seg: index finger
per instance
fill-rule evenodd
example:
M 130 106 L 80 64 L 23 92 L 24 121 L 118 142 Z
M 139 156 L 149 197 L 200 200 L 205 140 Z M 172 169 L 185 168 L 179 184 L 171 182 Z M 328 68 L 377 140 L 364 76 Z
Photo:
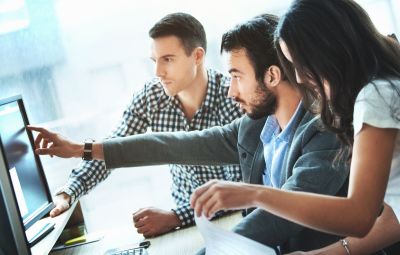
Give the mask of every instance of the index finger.
M 40 127 L 28 125 L 26 126 L 27 128 L 28 129 L 32 131 L 34 131 L 45 134 L 50 134 L 50 133 L 47 129 Z

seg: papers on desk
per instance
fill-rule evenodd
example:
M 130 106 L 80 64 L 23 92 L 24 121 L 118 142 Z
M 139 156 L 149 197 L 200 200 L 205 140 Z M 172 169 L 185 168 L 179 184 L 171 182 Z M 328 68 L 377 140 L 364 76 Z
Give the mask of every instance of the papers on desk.
M 196 224 L 203 237 L 205 241 L 206 251 L 206 255 L 274 255 L 276 254 L 274 250 L 257 242 L 228 230 L 223 229 L 217 226 L 211 222 L 203 216 L 195 218 Z

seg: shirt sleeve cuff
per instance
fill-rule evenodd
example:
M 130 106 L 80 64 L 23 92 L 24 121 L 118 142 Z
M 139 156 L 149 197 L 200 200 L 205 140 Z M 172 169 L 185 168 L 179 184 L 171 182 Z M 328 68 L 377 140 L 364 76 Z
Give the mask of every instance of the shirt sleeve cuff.
M 79 180 L 73 179 L 75 180 L 69 180 L 69 182 L 65 185 L 61 187 L 56 190 L 55 195 L 60 195 L 61 193 L 65 193 L 70 196 L 70 205 L 74 203 L 77 200 L 84 194 L 83 185 Z
M 181 228 L 193 225 L 194 223 L 194 211 L 189 206 L 185 207 L 179 207 L 171 210 L 178 216 L 178 217 L 181 222 Z

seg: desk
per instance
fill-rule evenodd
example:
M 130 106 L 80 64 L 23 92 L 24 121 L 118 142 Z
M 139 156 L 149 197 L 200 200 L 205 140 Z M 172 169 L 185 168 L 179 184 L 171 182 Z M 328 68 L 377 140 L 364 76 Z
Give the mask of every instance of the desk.
M 204 242 L 199 231 L 197 229 L 195 225 L 191 227 L 179 230 L 154 238 L 147 239 L 152 243 L 148 250 L 149 255 L 184 255 L 193 254 L 204 246 Z M 104 234 L 104 238 L 98 242 L 50 253 L 53 255 L 70 255 L 74 254 L 85 255 L 102 255 L 105 251 L 109 249 L 137 243 L 143 240 L 143 236 L 138 234 L 132 224 L 124 229 L 113 229 Z M 230 229 L 238 223 L 243 218 L 240 212 L 212 221 L 218 225 L 225 229 Z

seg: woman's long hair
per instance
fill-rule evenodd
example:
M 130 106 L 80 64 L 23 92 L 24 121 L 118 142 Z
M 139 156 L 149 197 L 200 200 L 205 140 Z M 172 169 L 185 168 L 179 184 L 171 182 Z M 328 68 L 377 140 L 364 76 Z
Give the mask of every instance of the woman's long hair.
M 399 87 L 394 86 L 393 79 L 400 79 L 400 46 L 395 40 L 379 33 L 373 24 L 368 15 L 358 4 L 351 0 L 295 0 L 287 12 L 281 19 L 278 25 L 275 36 L 275 44 L 280 60 L 286 59 L 280 47 L 280 41 L 285 41 L 293 61 L 293 65 L 304 84 L 300 84 L 306 105 L 310 108 L 313 103 L 317 102 L 318 108 L 321 118 L 327 129 L 336 133 L 345 146 L 340 153 L 343 157 L 345 153 L 350 159 L 353 140 L 353 114 L 356 97 L 363 87 L 377 79 L 383 79 L 389 81 L 394 91 L 394 97 L 399 98 L 400 94 Z M 330 92 L 330 98 L 325 94 L 324 85 L 325 80 L 329 84 Z M 398 112 L 393 117 L 399 119 Z M 394 108 L 398 107 L 399 100 L 395 100 L 397 104 Z M 291 80 L 296 80 L 292 75 Z

